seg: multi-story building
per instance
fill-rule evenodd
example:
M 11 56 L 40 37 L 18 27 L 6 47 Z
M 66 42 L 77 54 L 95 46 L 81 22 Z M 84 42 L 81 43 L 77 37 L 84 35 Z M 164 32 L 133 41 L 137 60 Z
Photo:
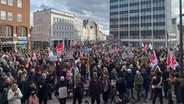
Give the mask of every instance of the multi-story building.
M 172 33 L 168 34 L 168 48 L 176 48 L 179 43 L 179 31 L 177 25 L 177 21 L 176 23 L 177 19 L 176 18 L 172 18 L 172 25 L 171 32 Z
M 110 34 L 112 34 L 114 39 L 120 40 L 119 41 L 119 45 L 124 46 L 135 46 L 139 47 L 142 43 L 147 44 L 152 43 L 154 48 L 155 47 L 164 47 L 166 48 L 168 44 L 168 34 L 170 34 L 172 25 L 171 24 L 171 0 L 110 0 Z
M 97 34 L 97 41 L 106 41 L 106 36 L 103 32 L 99 30 Z
M 52 9 L 43 9 L 45 10 L 34 12 L 33 15 L 33 24 L 32 39 L 31 39 L 33 47 L 36 48 L 45 48 L 49 46 L 50 44 L 50 47 L 56 47 L 58 44 L 63 42 L 65 46 L 65 47 L 69 47 L 76 39 L 80 39 L 80 37 L 83 31 L 83 21 L 81 18 L 77 17 L 73 14 L 66 12 L 61 11 Z
M 19 49 L 26 48 L 24 49 L 30 48 L 30 15 L 30 0 L 0 0 L 0 51 L 11 51 Z
M 86 35 L 86 41 L 95 41 L 96 42 L 97 41 L 97 37 L 99 29 L 99 27 L 97 23 L 95 22 L 90 21 L 88 20 L 84 20 L 84 26 L 85 30 L 84 34 Z
M 76 39 L 81 41 L 82 40 L 83 28 L 83 19 L 82 19 L 79 17 L 75 17 L 74 20 L 74 33 L 75 35 L 74 34 L 75 38 Z

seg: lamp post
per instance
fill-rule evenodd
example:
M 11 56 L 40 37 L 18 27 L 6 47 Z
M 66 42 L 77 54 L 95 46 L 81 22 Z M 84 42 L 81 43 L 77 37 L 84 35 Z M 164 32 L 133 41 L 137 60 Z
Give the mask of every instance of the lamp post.
M 182 0 L 179 1 L 180 5 L 179 3 L 180 7 L 180 73 L 182 77 L 183 75 L 183 42 L 182 29 L 182 15 L 183 17 L 182 10 Z

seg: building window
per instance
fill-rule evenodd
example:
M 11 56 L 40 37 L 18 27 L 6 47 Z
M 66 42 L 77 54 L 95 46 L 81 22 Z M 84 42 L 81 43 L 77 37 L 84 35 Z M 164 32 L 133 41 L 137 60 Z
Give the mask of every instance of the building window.
M 13 0 L 8 0 L 8 5 L 13 6 Z
M 18 22 L 22 22 L 22 14 L 17 14 L 17 20 Z
M 6 4 L 6 0 L 1 0 L 2 5 L 3 4 Z
M 25 36 L 26 38 L 27 34 L 27 28 L 25 26 L 23 29 L 23 36 Z
M 12 12 L 8 12 L 8 20 L 13 20 L 13 13 Z
M 22 27 L 17 27 L 17 34 L 18 36 L 22 36 Z
M 6 26 L 1 26 L 1 36 L 6 36 Z
M 13 35 L 13 27 L 12 26 L 8 26 L 8 36 L 12 37 Z
M 22 8 L 22 0 L 18 0 L 17 3 L 17 7 Z
M 1 18 L 2 20 L 6 20 L 6 11 L 1 11 Z

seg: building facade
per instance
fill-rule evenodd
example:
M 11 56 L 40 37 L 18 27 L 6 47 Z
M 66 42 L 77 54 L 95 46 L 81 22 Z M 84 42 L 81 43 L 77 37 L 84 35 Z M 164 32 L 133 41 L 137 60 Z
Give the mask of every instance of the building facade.
M 97 34 L 97 41 L 106 41 L 106 36 L 103 32 L 99 30 Z
M 57 10 L 51 9 L 43 9 L 45 10 L 34 12 L 33 15 L 33 28 L 32 37 L 31 41 L 32 41 L 33 48 L 46 48 L 50 46 L 51 47 L 55 47 L 60 43 L 64 43 L 65 47 L 69 47 L 76 39 L 80 39 L 80 37 L 83 31 L 83 21 L 81 18 L 77 17 L 73 14 Z
M 98 35 L 99 27 L 97 23 L 92 21 L 86 20 L 84 20 L 84 30 L 85 28 L 84 32 L 86 39 L 84 40 L 88 41 L 92 41 L 96 42 L 98 38 Z
M 18 50 L 23 48 L 26 49 L 30 49 L 30 28 L 30 0 L 0 0 L 0 51 L 9 51 Z
M 119 45 L 124 46 L 133 46 L 140 47 L 142 43 L 147 44 L 152 43 L 154 48 L 155 47 L 162 47 L 167 48 L 168 46 L 168 35 L 169 33 L 170 35 L 172 26 L 171 21 L 171 0 L 110 0 L 110 34 L 112 34 L 114 39 L 119 40 Z
M 177 24 L 177 19 L 176 18 L 172 18 L 172 25 L 171 32 L 172 33 L 168 34 L 168 48 L 176 48 L 177 46 L 178 44 L 179 46 L 179 32 Z

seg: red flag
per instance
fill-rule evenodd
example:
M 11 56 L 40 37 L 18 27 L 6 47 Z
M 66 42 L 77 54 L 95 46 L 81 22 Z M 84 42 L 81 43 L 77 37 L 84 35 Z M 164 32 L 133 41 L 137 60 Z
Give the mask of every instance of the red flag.
M 118 52 L 119 51 L 118 47 L 115 47 L 115 52 Z
M 158 62 L 158 61 L 155 51 L 153 51 L 151 60 L 151 64 L 149 64 L 153 67 L 152 68 L 156 66 Z
M 144 44 L 144 50 L 147 50 L 148 48 L 147 44 Z
M 33 53 L 33 55 L 32 59 L 35 60 L 37 59 L 36 53 Z
M 168 51 L 167 57 L 167 61 L 166 64 L 167 62 L 167 66 L 168 68 L 171 64 L 171 53 L 172 52 Z
M 75 40 L 73 44 L 71 45 L 74 46 L 78 45 L 78 40 Z
M 58 44 L 56 47 L 56 51 L 62 51 L 63 49 L 63 44 L 61 43 L 62 44 Z
M 93 47 L 94 49 L 95 50 L 96 50 L 97 46 L 95 43 Z
M 171 66 L 175 71 L 176 67 L 177 65 L 178 67 L 178 64 L 174 56 L 175 55 L 172 55 L 171 60 Z

